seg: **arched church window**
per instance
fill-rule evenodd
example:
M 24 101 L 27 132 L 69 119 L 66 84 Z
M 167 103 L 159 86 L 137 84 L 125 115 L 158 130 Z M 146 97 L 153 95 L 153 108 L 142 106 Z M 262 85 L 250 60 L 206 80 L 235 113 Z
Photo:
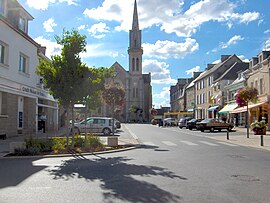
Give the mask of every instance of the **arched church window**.
M 137 57 L 136 62 L 136 71 L 139 71 L 139 59 Z
M 132 58 L 132 71 L 135 71 L 135 60 L 136 59 Z

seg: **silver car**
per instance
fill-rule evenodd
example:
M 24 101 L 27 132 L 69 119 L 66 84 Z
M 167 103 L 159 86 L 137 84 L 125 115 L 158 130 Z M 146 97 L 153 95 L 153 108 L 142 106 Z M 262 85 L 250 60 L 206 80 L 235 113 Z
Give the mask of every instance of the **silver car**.
M 85 128 L 87 133 L 102 133 L 106 136 L 110 135 L 111 134 L 113 130 L 112 125 L 113 127 L 113 120 L 112 118 L 104 117 L 91 117 L 86 119 L 86 127 L 85 125 L 85 121 L 77 122 L 79 123 L 74 123 L 74 127 L 75 133 L 81 133 L 81 132 L 85 133 Z M 115 121 L 114 126 L 114 131 L 116 131 L 117 127 Z

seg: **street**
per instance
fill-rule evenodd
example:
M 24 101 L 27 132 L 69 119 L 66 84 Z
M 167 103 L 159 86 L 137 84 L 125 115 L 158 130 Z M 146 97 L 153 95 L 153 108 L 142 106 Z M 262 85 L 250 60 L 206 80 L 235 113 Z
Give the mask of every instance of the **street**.
M 141 146 L 133 150 L 108 154 L 52 158 L 22 158 L 0 159 L 0 203 L 21 202 L 103 202 L 107 203 L 116 202 L 167 202 L 196 202 L 243 203 L 270 203 L 269 187 L 270 183 L 270 160 L 269 151 L 258 150 L 208 138 L 206 136 L 226 135 L 226 131 L 214 133 L 203 133 L 199 131 L 192 131 L 175 127 L 169 128 L 163 128 L 147 124 L 127 124 L 122 128 L 133 134 L 139 139 Z

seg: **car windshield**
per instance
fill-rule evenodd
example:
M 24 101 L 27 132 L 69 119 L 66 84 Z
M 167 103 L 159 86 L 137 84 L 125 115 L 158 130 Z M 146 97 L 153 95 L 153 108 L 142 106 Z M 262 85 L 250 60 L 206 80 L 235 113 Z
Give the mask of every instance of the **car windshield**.
M 208 123 L 212 121 L 214 119 L 205 119 L 200 122 L 202 123 Z

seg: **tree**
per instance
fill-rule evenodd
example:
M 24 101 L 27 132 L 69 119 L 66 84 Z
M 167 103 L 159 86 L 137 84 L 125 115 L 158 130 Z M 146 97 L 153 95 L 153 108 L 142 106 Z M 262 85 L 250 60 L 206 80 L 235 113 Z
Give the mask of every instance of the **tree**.
M 79 102 L 85 105 L 85 119 L 87 119 L 87 114 L 92 110 L 94 110 L 101 106 L 102 102 L 101 94 L 104 89 L 104 83 L 105 77 L 109 69 L 105 68 L 98 68 L 100 69 L 94 68 L 90 68 L 89 71 L 89 75 L 87 75 L 88 80 L 84 81 L 82 88 L 80 89 L 86 93 L 83 93 L 84 96 L 83 99 Z M 87 133 L 86 126 L 86 121 L 85 123 L 85 142 L 86 140 Z
M 112 106 L 113 124 L 113 136 L 114 134 L 114 117 L 115 113 L 119 107 L 123 107 L 125 98 L 125 93 L 124 89 L 114 83 L 112 84 L 111 84 L 106 87 L 105 88 L 102 93 L 102 97 L 104 101 L 107 105 Z M 118 106 L 118 108 L 117 109 L 114 107 Z
M 250 101 L 254 103 L 256 103 L 258 99 L 258 90 L 255 88 L 251 87 L 248 87 L 241 89 L 237 92 L 236 97 L 236 102 L 240 108 L 241 107 L 246 106 L 247 108 L 246 116 L 247 126 L 247 138 L 249 138 L 249 119 L 248 104 Z
M 61 55 L 57 55 L 53 56 L 51 61 L 44 59 L 40 59 L 40 63 L 37 69 L 37 73 L 42 76 L 44 81 L 45 87 L 49 88 L 50 92 L 68 112 L 67 121 L 67 144 L 68 146 L 69 134 L 69 112 L 71 109 L 72 115 L 72 127 L 74 127 L 73 110 L 75 102 L 82 100 L 84 92 L 81 87 L 86 80 L 89 73 L 88 67 L 81 62 L 80 53 L 85 52 L 86 50 L 86 36 L 79 34 L 77 30 L 67 31 L 64 30 L 62 36 L 55 36 L 56 42 L 60 45 L 62 45 Z M 74 133 L 73 131 L 72 142 L 72 148 L 74 145 Z

